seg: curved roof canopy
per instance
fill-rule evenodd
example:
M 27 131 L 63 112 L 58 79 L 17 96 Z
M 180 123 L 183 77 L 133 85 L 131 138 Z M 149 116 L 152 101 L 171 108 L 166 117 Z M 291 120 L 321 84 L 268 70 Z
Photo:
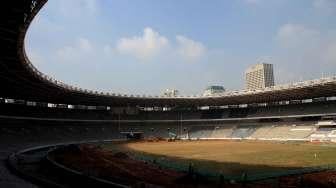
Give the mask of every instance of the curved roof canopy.
M 48 0 L 14 0 L 8 1 L 0 6 L 0 97 L 33 101 L 40 102 L 46 102 L 60 104 L 74 104 L 102 106 L 186 106 L 216 106 L 242 104 L 274 102 L 276 101 L 297 100 L 324 97 L 335 96 L 336 92 L 336 77 L 309 81 L 288 85 L 277 86 L 257 91 L 239 91 L 227 92 L 217 96 L 209 97 L 200 96 L 180 97 L 153 97 L 149 96 L 121 95 L 109 93 L 104 93 L 96 91 L 90 91 L 65 84 L 46 75 L 37 70 L 29 60 L 26 55 L 24 47 L 24 39 L 28 28 L 34 17 Z

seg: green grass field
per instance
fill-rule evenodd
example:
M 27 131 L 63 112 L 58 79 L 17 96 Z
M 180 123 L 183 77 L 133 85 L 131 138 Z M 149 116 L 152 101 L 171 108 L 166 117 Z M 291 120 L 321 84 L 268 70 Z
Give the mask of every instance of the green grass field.
M 169 142 L 161 141 L 159 142 L 135 142 L 118 144 L 118 148 L 140 158 L 144 158 L 157 161 L 162 165 L 176 168 L 183 167 L 186 169 L 189 164 L 192 164 L 197 170 L 202 172 L 221 173 L 227 175 L 240 175 L 244 172 L 250 174 L 261 174 L 282 173 L 291 170 L 299 170 L 305 168 L 320 166 L 334 166 L 336 163 L 336 144 L 315 143 L 293 142 L 278 142 L 256 141 L 185 141 Z M 110 144 L 103 147 L 115 150 L 116 145 Z

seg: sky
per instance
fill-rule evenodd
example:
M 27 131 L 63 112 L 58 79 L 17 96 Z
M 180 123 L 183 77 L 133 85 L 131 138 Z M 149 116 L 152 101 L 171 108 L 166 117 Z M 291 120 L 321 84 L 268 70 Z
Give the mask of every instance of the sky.
M 29 29 L 25 40 L 26 50 L 29 58 L 40 71 L 66 83 L 88 89 L 117 93 L 159 95 L 166 89 L 177 89 L 184 95 L 201 94 L 208 85 L 222 85 L 228 90 L 244 89 L 244 71 L 251 65 L 262 62 L 273 63 L 276 84 L 281 84 L 306 80 L 329 76 L 333 76 L 336 72 L 336 0 L 213 0 L 209 1 L 199 0 L 73 0 L 49 0 L 36 17 Z

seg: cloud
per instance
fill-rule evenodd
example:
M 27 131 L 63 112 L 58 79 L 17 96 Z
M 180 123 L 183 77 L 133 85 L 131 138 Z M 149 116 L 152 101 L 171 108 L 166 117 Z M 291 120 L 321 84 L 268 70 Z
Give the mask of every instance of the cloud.
M 314 8 L 329 12 L 331 12 L 336 11 L 336 1 L 334 0 L 313 0 L 313 6 Z
M 65 46 L 59 49 L 56 53 L 60 60 L 65 61 L 75 61 L 79 59 L 83 59 L 81 58 L 88 54 L 89 54 L 93 51 L 93 47 L 89 40 L 85 38 L 78 38 L 75 43 L 75 44 L 67 46 Z
M 120 54 L 129 55 L 133 56 L 141 60 L 148 60 L 152 58 L 160 56 L 162 58 L 175 56 L 173 55 L 176 54 L 184 60 L 193 61 L 197 60 L 205 54 L 206 50 L 205 46 L 202 43 L 181 35 L 176 36 L 176 44 L 172 45 L 170 41 L 166 37 L 161 35 L 156 31 L 149 27 L 144 29 L 142 36 L 135 36 L 127 38 L 122 38 L 117 42 L 115 51 L 119 52 Z M 104 48 L 104 52 L 113 52 L 108 44 Z
M 169 45 L 169 41 L 166 37 L 162 36 L 151 28 L 148 27 L 144 29 L 143 34 L 142 36 L 136 36 L 129 38 L 122 38 L 118 41 L 116 49 L 122 54 L 126 54 L 134 56 L 140 59 L 147 59 L 153 57 L 157 55 L 165 48 Z
M 336 53 L 336 31 L 328 30 L 324 31 L 301 24 L 286 24 L 278 28 L 275 38 L 279 48 L 273 59 L 275 64 L 281 65 L 281 75 L 279 72 L 281 82 L 293 81 L 296 76 L 296 80 L 309 79 L 320 77 L 322 73 L 330 73 L 335 72 L 336 58 L 335 51 Z M 297 75 L 302 75 L 299 79 Z
M 28 57 L 30 61 L 31 61 L 33 65 L 39 65 L 43 63 L 44 61 L 44 59 L 37 50 L 34 50 L 30 48 L 28 48 L 27 51 Z
M 93 15 L 99 12 L 99 4 L 97 0 L 70 0 L 72 1 L 66 0 L 58 0 L 58 6 L 56 7 L 60 14 L 64 16 L 77 17 L 88 15 Z
M 307 26 L 296 24 L 285 24 L 279 28 L 278 33 L 277 31 L 276 39 L 282 48 L 289 50 L 293 53 L 300 54 L 304 56 L 311 56 L 309 57 L 315 56 L 314 60 L 315 59 L 321 60 L 317 63 L 336 63 L 336 54 L 335 56 L 336 48 L 336 42 L 335 31 L 329 31 L 323 32 L 317 29 L 307 27 Z
M 276 38 L 280 44 L 284 47 L 291 48 L 295 48 L 304 46 L 307 47 L 307 45 L 312 45 L 316 44 L 317 41 L 320 35 L 320 34 L 317 30 L 311 29 L 299 24 L 285 24 L 279 28 Z
M 261 2 L 261 0 L 245 0 L 246 3 L 251 4 L 257 4 Z
M 161 62 L 166 62 L 166 59 L 173 59 L 177 62 L 193 62 L 198 60 L 205 55 L 207 49 L 202 43 L 181 35 L 176 36 L 176 44 L 175 42 L 171 45 L 168 39 L 152 29 L 148 27 L 145 28 L 142 36 L 135 36 L 127 38 L 122 38 L 118 40 L 115 46 L 108 44 L 101 44 L 93 45 L 88 38 L 81 37 L 76 39 L 72 44 L 61 47 L 56 50 L 56 57 L 61 62 L 88 62 L 95 56 L 104 56 L 104 58 L 112 59 L 119 58 L 124 58 L 125 55 L 139 59 L 141 61 L 150 61 L 154 59 Z
M 107 55 L 111 55 L 115 53 L 115 51 L 113 47 L 112 48 L 109 44 L 105 44 L 107 45 L 104 45 L 103 50 L 104 54 Z
M 178 46 L 177 50 L 179 54 L 180 55 L 188 60 L 196 60 L 203 56 L 205 53 L 206 49 L 202 43 L 195 41 L 184 36 L 178 35 L 180 36 L 176 36 L 176 40 L 178 44 Z
M 332 63 L 330 64 L 335 64 L 336 66 L 336 39 L 332 40 L 331 40 L 329 44 L 328 44 L 326 48 L 326 52 L 325 61 Z
M 85 51 L 90 51 L 92 48 L 91 44 L 88 39 L 84 38 L 79 38 L 78 41 L 77 46 L 80 50 Z

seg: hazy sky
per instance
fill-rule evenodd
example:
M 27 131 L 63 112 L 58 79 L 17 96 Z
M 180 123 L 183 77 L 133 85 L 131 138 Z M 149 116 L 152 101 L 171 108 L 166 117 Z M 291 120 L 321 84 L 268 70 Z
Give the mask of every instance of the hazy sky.
M 228 89 L 240 89 L 244 87 L 243 75 L 246 68 L 251 65 L 263 61 L 274 64 L 276 83 L 282 83 L 316 78 L 336 73 L 336 0 L 194 0 L 49 0 L 33 22 L 28 32 L 26 40 L 26 47 L 28 55 L 36 67 L 45 73 L 67 83 L 89 89 L 95 89 L 119 93 L 146 94 L 160 94 L 165 88 L 176 88 L 183 94 L 200 94 L 206 86 L 217 84 L 222 85 Z

